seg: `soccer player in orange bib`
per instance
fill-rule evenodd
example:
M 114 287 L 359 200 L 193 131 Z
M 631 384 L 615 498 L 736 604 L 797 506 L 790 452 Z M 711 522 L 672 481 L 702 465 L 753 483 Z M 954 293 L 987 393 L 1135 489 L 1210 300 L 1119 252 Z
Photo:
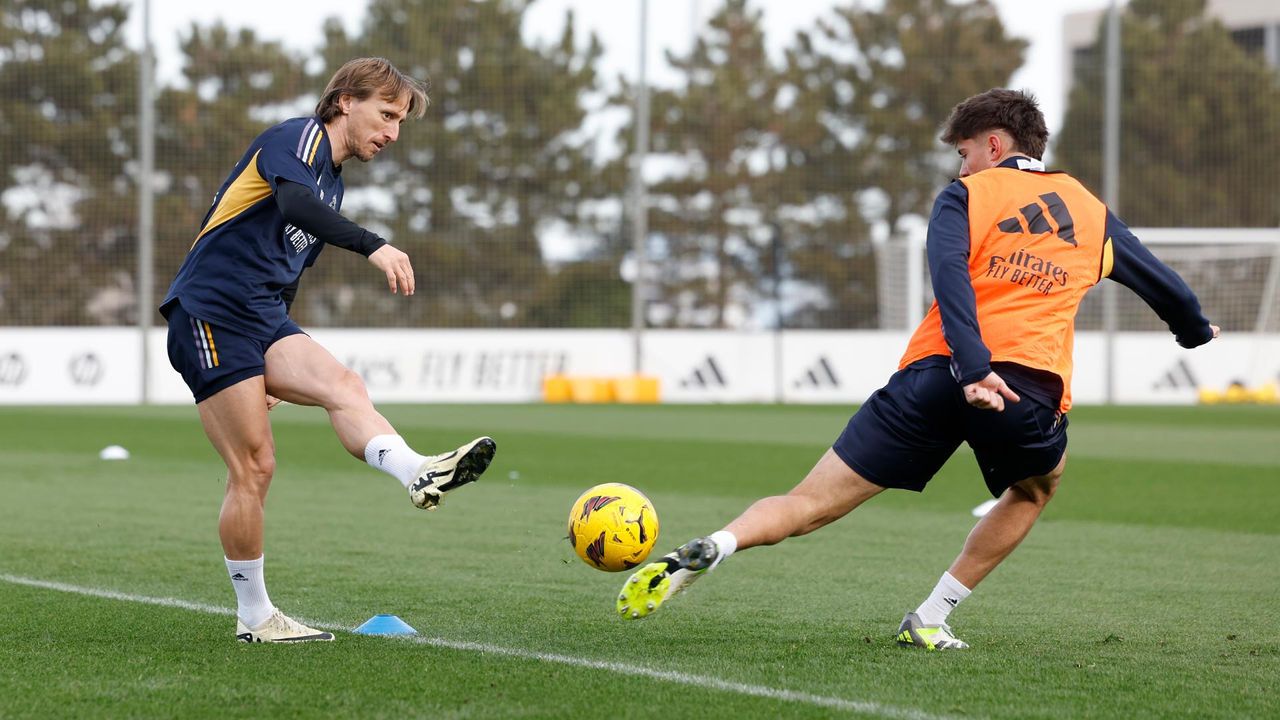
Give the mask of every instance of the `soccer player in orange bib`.
M 971 446 L 987 486 L 998 502 L 972 529 L 960 553 L 922 604 L 904 616 L 895 639 L 902 645 L 936 649 L 966 649 L 946 622 L 951 612 L 1023 540 L 1054 493 L 1064 470 L 1071 382 L 1074 317 L 1087 290 L 1107 277 L 1133 290 L 1166 322 L 1180 345 L 1192 349 L 1218 336 L 1219 329 L 1202 316 L 1198 299 L 1177 274 L 1153 256 L 1105 205 L 1068 174 L 1047 171 L 1041 160 L 1049 134 L 1035 99 L 1023 92 L 995 88 L 957 104 L 943 128 L 942 141 L 955 147 L 961 158 L 959 179 L 947 186 L 935 200 L 928 229 L 927 249 L 935 302 L 911 338 L 896 373 L 856 413 L 830 449 L 788 494 L 760 499 L 721 530 L 689 542 L 630 576 L 617 601 L 618 612 L 625 618 L 642 618 L 736 551 L 809 533 L 843 516 L 888 487 L 921 491 L 963 441 Z

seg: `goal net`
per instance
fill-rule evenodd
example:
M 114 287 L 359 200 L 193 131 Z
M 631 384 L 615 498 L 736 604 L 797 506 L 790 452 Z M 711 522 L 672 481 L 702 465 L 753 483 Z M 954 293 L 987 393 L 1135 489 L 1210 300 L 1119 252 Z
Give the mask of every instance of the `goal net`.
M 1273 340 L 1280 336 L 1280 228 L 1133 228 L 1133 232 L 1154 255 L 1177 272 L 1198 296 L 1204 315 L 1225 332 L 1236 336 L 1252 334 L 1249 377 L 1240 380 L 1251 385 L 1276 380 L 1272 376 L 1280 359 L 1271 357 Z M 1136 294 L 1122 290 L 1116 293 L 1116 331 L 1167 331 L 1167 327 Z M 1086 296 L 1077 319 L 1077 330 L 1105 330 L 1104 293 L 1095 291 Z

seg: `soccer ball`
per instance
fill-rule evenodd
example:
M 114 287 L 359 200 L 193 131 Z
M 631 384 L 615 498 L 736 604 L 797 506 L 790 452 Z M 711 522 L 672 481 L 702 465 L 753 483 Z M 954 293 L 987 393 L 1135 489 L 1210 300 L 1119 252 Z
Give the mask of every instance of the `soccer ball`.
M 575 501 L 571 509 L 568 525 L 569 539 L 579 557 L 590 566 L 605 571 L 613 572 L 631 569 L 643 562 L 654 546 L 659 530 L 658 518 L 652 504 L 645 495 L 633 487 L 619 483 L 606 483 L 590 488 Z

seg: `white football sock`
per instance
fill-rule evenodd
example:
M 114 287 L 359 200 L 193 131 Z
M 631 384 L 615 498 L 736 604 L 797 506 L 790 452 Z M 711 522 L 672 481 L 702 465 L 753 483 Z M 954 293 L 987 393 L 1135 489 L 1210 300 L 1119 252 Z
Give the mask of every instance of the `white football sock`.
M 719 530 L 707 537 L 716 544 L 718 552 L 717 558 L 713 561 L 708 570 L 712 570 L 721 562 L 733 554 L 737 549 L 738 542 L 736 536 L 726 530 Z
M 399 435 L 386 434 L 373 437 L 365 447 L 365 459 L 370 466 L 383 471 L 399 480 L 406 489 L 416 478 L 417 471 L 429 458 L 413 451 Z
M 263 576 L 264 556 L 253 560 L 238 561 L 224 558 L 238 601 L 238 617 L 249 629 L 259 626 L 273 614 L 274 607 L 268 597 Z
M 972 592 L 958 581 L 948 572 L 944 572 L 931 594 L 915 611 L 924 625 L 936 625 L 945 623 L 951 611 Z

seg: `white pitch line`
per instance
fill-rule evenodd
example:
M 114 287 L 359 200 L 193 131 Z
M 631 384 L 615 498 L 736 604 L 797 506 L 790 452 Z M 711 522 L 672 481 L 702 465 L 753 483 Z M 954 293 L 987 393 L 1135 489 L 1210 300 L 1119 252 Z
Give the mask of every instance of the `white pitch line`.
M 480 643 L 414 635 L 396 639 L 437 647 L 529 659 L 589 669 L 603 670 L 623 675 L 643 677 L 697 688 L 712 689 L 735 694 L 761 697 L 829 708 L 896 720 L 949 720 L 948 716 L 935 715 L 915 710 L 895 707 L 873 702 L 818 695 L 780 688 L 734 682 L 709 676 L 647 667 Z M 215 615 L 235 616 L 235 609 L 174 598 L 150 597 L 0 573 L 0 581 L 62 592 L 134 603 L 184 609 Z M 309 625 L 331 631 L 351 632 L 353 628 L 339 624 L 319 622 L 297 618 Z

